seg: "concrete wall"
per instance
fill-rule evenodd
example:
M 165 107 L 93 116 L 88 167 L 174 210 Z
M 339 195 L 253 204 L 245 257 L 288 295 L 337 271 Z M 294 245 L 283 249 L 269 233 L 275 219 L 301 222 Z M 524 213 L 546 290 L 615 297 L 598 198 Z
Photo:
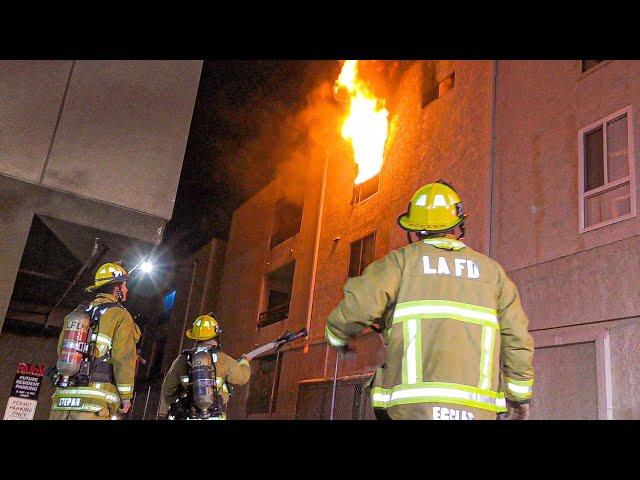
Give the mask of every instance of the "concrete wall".
M 0 331 L 2 326 L 12 292 L 26 242 L 34 215 L 38 214 L 106 231 L 152 243 L 158 243 L 162 238 L 165 221 L 156 217 L 74 196 L 0 175 L 0 266 Z
M 578 160 L 578 130 L 628 105 L 636 112 L 640 106 L 640 61 L 612 61 L 586 74 L 580 74 L 580 61 L 562 61 L 499 61 L 497 80 L 495 178 L 493 195 L 494 205 L 492 248 L 495 257 L 509 271 L 555 259 L 639 234 L 640 222 L 638 217 L 579 234 Z M 635 145 L 640 140 L 637 115 L 633 115 L 633 131 Z
M 530 318 L 530 328 L 539 338 L 558 336 L 570 330 L 580 337 L 597 324 L 610 335 L 611 365 L 594 364 L 593 347 L 563 346 L 552 355 L 552 349 L 539 348 L 536 354 L 538 391 L 537 414 L 547 418 L 594 418 L 594 375 L 612 377 L 612 418 L 638 418 L 634 406 L 640 398 L 635 386 L 640 380 L 635 352 L 637 321 L 621 327 L 615 320 L 640 316 L 640 295 L 637 290 L 640 274 L 638 261 L 640 220 L 636 217 L 583 233 L 579 233 L 579 183 L 578 130 L 629 105 L 632 109 L 632 140 L 637 146 L 639 138 L 637 111 L 640 106 L 640 61 L 608 61 L 585 73 L 581 73 L 579 60 L 561 61 L 499 61 L 497 76 L 496 127 L 491 254 L 505 267 L 520 289 L 524 307 Z M 602 384 L 596 389 L 601 396 L 606 387 Z
M 171 217 L 201 69 L 201 61 L 0 61 L 0 266 L 0 331 L 2 326 L 33 216 L 38 214 L 154 243 L 161 241 L 166 221 Z
M 118 205 L 166 219 L 171 217 L 197 90 L 202 61 L 1 61 L 0 67 L 0 173 L 78 195 Z

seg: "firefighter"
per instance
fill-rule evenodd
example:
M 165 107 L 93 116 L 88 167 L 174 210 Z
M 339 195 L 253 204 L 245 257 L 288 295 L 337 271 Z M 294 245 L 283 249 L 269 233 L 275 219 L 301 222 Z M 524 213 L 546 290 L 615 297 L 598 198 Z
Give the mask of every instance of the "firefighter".
M 329 315 L 325 332 L 326 339 L 335 348 L 346 349 L 350 341 L 366 327 L 381 330 L 386 346 L 386 361 L 376 372 L 370 384 L 372 403 L 378 419 L 496 419 L 499 413 L 508 412 L 507 419 L 527 419 L 533 387 L 533 340 L 527 329 L 528 319 L 522 308 L 517 288 L 499 264 L 463 243 L 465 214 L 459 196 L 451 186 L 442 181 L 423 186 L 414 194 L 406 212 L 397 219 L 400 227 L 407 231 L 409 245 L 394 251 L 368 266 L 360 277 L 349 278 L 344 288 L 344 298 Z M 455 237 L 456 227 L 462 233 Z M 412 234 L 417 234 L 417 241 L 413 241 Z
M 173 362 L 163 382 L 161 393 L 165 411 L 169 409 L 169 418 L 178 419 L 190 418 L 205 419 L 227 419 L 223 409 L 227 403 L 230 395 L 228 383 L 240 386 L 246 384 L 250 377 L 250 363 L 245 357 L 240 357 L 237 361 L 222 351 L 219 336 L 221 329 L 211 313 L 196 318 L 191 329 L 186 332 L 187 337 L 195 341 L 194 347 L 181 353 Z
M 58 372 L 50 420 L 108 420 L 119 412 L 125 414 L 129 411 L 134 390 L 134 380 L 137 356 L 136 351 L 136 343 L 140 337 L 140 331 L 123 304 L 127 299 L 127 282 L 129 278 L 127 270 L 118 263 L 106 263 L 96 271 L 94 284 L 84 290 L 98 294 L 89 304 L 82 304 L 65 318 L 64 327 L 58 342 Z M 77 314 L 86 315 L 96 327 L 86 340 L 89 346 L 86 360 L 87 370 L 70 377 L 65 377 L 60 370 L 61 359 L 69 339 L 76 339 Z M 65 336 L 67 332 L 72 332 L 71 336 Z

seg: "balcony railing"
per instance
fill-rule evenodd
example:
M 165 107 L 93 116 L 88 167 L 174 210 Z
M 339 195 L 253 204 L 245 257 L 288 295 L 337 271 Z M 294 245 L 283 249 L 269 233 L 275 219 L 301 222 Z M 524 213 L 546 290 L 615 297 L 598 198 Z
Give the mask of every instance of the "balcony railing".
M 279 305 L 259 314 L 258 324 L 258 328 L 260 328 L 282 321 L 288 317 L 289 307 L 289 303 Z

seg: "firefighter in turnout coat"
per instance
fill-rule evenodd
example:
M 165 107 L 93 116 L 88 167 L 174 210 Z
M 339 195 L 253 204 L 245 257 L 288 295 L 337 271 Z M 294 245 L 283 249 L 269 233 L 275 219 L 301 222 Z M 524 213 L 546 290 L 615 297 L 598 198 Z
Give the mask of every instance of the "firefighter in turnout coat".
M 533 388 L 533 340 L 527 329 L 528 319 L 522 308 L 517 288 L 497 262 L 469 247 L 452 234 L 459 226 L 463 237 L 465 214 L 457 192 L 443 181 L 421 187 L 413 196 L 406 213 L 399 217 L 398 224 L 408 232 L 409 245 L 394 251 L 368 266 L 360 277 L 349 278 L 344 288 L 344 298 L 328 317 L 325 336 L 332 347 L 343 348 L 364 329 L 378 322 L 386 342 L 386 361 L 376 372 L 371 385 L 372 404 L 378 419 L 497 419 L 497 414 L 508 411 L 507 419 L 527 419 Z M 412 231 L 418 234 L 418 241 L 411 242 Z
M 99 268 L 95 276 L 95 283 L 85 290 L 98 293 L 94 300 L 87 305 L 81 305 L 77 308 L 90 314 L 99 316 L 98 330 L 94 334 L 95 347 L 91 364 L 91 371 L 87 382 L 63 387 L 58 386 L 52 398 L 52 409 L 49 420 L 108 420 L 118 412 L 126 414 L 130 410 L 134 389 L 134 381 L 137 355 L 136 344 L 141 332 L 122 303 L 126 301 L 128 273 L 125 268 L 117 263 L 106 263 Z M 73 328 L 74 317 L 70 314 L 65 317 L 63 330 L 59 338 L 57 350 L 60 356 L 66 329 Z
M 230 393 L 228 384 L 243 385 L 247 383 L 251 374 L 249 361 L 243 357 L 236 360 L 222 351 L 218 336 L 221 330 L 216 319 L 211 314 L 199 316 L 194 322 L 192 328 L 185 333 L 188 338 L 196 341 L 194 348 L 181 353 L 174 361 L 166 375 L 161 388 L 161 396 L 164 403 L 161 411 L 167 411 L 172 406 L 177 406 L 176 402 L 184 400 L 183 414 L 190 418 L 198 403 L 199 398 L 194 399 L 194 392 L 203 393 L 214 398 L 202 400 L 208 405 L 219 401 L 219 412 L 209 407 L 209 412 L 198 412 L 205 415 L 206 419 L 227 419 L 223 408 L 228 402 Z M 200 352 L 208 351 L 211 356 L 211 372 L 215 372 L 215 378 L 210 378 L 210 383 L 215 386 L 215 390 L 207 388 L 199 390 L 193 377 L 193 369 L 190 368 L 188 359 Z M 191 360 L 194 364 L 199 362 Z

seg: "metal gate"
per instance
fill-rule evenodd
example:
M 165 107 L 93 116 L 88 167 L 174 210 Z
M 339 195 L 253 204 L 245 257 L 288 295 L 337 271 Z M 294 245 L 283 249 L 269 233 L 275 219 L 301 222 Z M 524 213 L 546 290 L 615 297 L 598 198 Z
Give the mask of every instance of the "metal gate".
M 337 378 L 333 418 L 339 420 L 350 420 L 375 419 L 370 403 L 369 396 L 365 390 L 365 386 L 372 376 L 373 372 Z M 331 408 L 333 389 L 333 379 L 322 378 L 299 381 L 295 419 L 306 420 L 331 420 Z

